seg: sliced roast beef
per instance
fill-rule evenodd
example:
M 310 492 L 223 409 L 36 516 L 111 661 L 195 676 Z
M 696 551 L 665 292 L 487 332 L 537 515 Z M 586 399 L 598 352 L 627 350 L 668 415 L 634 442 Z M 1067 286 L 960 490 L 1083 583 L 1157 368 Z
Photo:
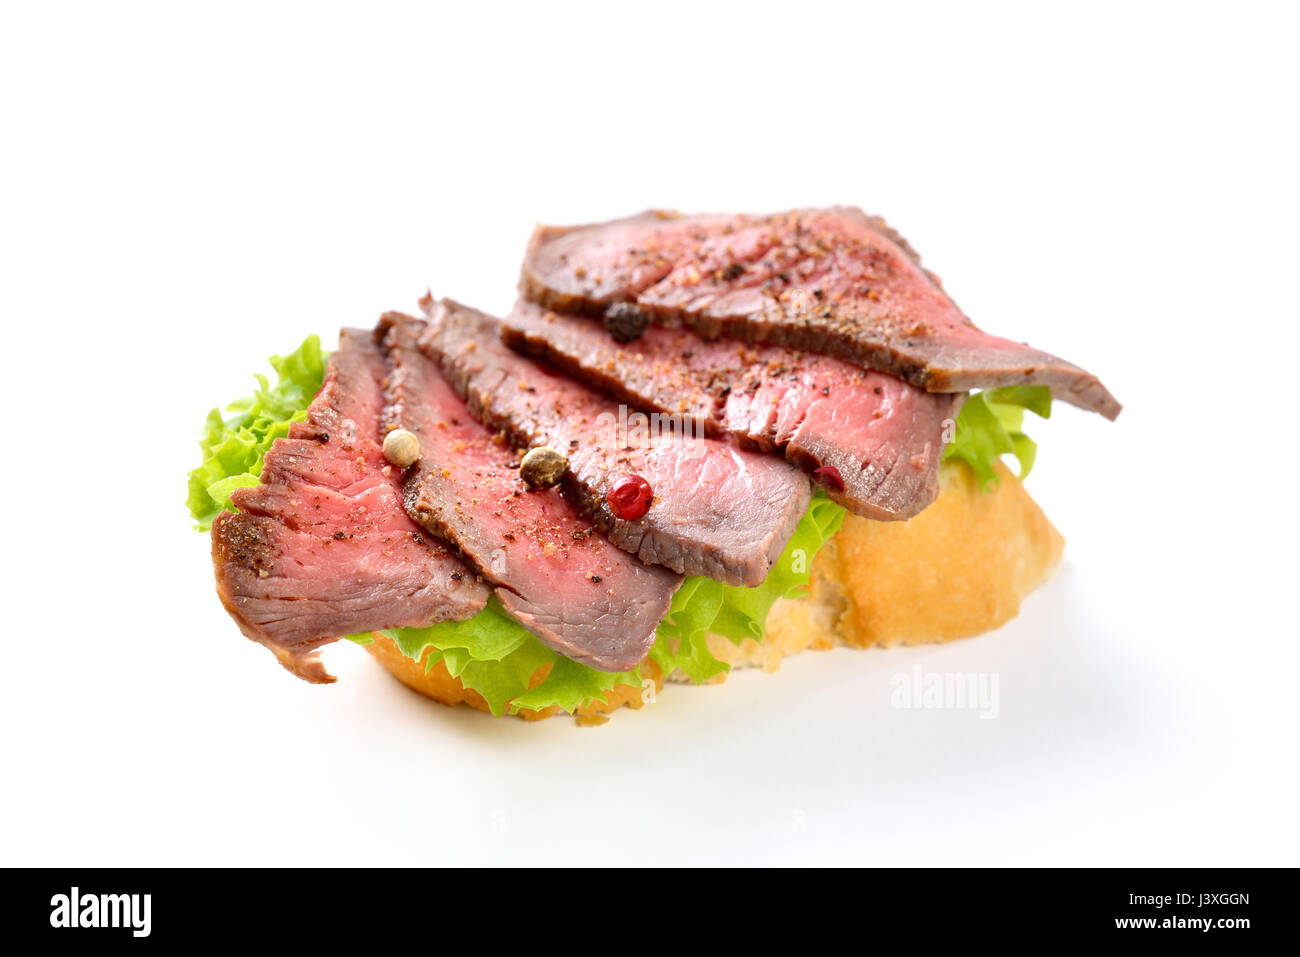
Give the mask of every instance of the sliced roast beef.
M 935 500 L 946 425 L 950 428 L 964 395 L 929 394 L 893 376 L 864 369 L 832 357 L 730 339 L 706 340 L 690 330 L 651 326 L 636 340 L 620 344 L 589 318 L 559 314 L 522 299 L 502 322 L 502 336 L 511 347 L 539 355 L 569 373 L 635 406 L 692 419 L 713 434 L 729 435 L 748 447 L 780 453 L 818 476 L 830 497 L 859 514 L 878 520 L 906 519 Z
M 421 349 L 438 361 L 474 414 L 489 428 L 503 431 L 517 447 L 551 446 L 566 452 L 570 464 L 565 489 L 615 544 L 649 563 L 664 565 L 684 575 L 702 575 L 733 584 L 756 585 L 764 579 L 809 503 L 811 492 L 806 476 L 779 458 L 739 449 L 732 443 L 684 433 L 681 429 L 662 431 L 621 423 L 618 408 L 604 395 L 513 352 L 500 339 L 499 320 L 447 300 L 424 302 L 430 321 L 420 340 Z M 654 498 L 644 518 L 616 519 L 605 498 L 613 483 L 628 475 L 639 475 L 652 486 Z
M 323 389 L 310 406 L 306 420 L 292 425 L 289 437 L 276 440 L 266 455 L 260 485 L 235 491 L 231 499 L 241 511 L 221 513 L 212 526 L 212 550 L 219 596 L 244 633 L 272 650 L 286 668 L 310 682 L 332 682 L 319 659 L 318 648 L 343 635 L 386 628 L 416 626 L 471 617 L 485 606 L 488 589 L 444 544 L 408 519 L 401 502 L 401 472 L 387 465 L 378 444 L 384 358 L 368 331 L 342 330 L 339 349 L 331 356 Z
M 531 490 L 519 478 L 517 457 L 500 437 L 475 420 L 433 360 L 420 353 L 416 340 L 425 323 L 396 313 L 385 315 L 379 328 L 388 357 L 387 425 L 412 431 L 420 440 L 421 460 L 407 472 L 404 497 L 409 516 L 449 542 L 493 584 L 503 607 L 548 646 L 568 657 L 603 671 L 627 671 L 645 659 L 682 578 L 666 569 L 646 564 L 615 547 L 568 502 L 559 488 Z
M 711 339 L 721 334 L 838 356 L 860 365 L 893 374 L 931 392 L 948 393 L 997 386 L 1044 383 L 1058 398 L 1114 419 L 1122 407 L 1096 377 L 1057 357 L 978 330 L 945 293 L 936 277 L 922 268 L 913 249 L 881 220 L 848 207 L 760 216 L 732 215 L 681 216 L 654 212 L 608 223 L 572 228 L 538 227 L 522 267 L 521 290 L 528 299 L 555 310 L 608 316 L 626 326 L 629 314 L 669 325 L 685 324 Z

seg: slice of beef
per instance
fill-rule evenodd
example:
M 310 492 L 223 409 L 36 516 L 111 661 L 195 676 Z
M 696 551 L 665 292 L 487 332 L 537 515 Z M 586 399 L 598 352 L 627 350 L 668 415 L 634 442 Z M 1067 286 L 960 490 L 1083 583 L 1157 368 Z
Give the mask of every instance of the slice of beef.
M 729 435 L 747 447 L 780 453 L 809 471 L 830 467 L 834 473 L 817 473 L 830 496 L 856 513 L 877 520 L 907 519 L 931 503 L 938 493 L 938 472 L 946 428 L 950 429 L 965 394 L 929 394 L 891 375 L 867 370 L 832 357 L 730 339 L 706 340 L 690 330 L 652 326 L 637 340 L 620 344 L 589 318 L 558 313 L 521 299 L 502 323 L 502 336 L 511 347 L 541 356 L 574 377 L 593 384 L 633 406 L 691 418 L 713 435 Z
M 924 269 L 912 248 L 880 219 L 851 208 L 836 207 L 763 216 L 731 215 L 682 216 L 655 212 L 602 224 L 570 228 L 538 227 L 529 246 L 522 270 L 521 291 L 529 299 L 554 310 L 601 315 L 608 309 L 625 319 L 632 308 L 658 323 L 687 325 L 711 339 L 721 334 L 838 356 L 860 365 L 896 375 L 928 391 L 946 393 L 1004 385 L 1045 384 L 1061 399 L 1114 420 L 1122 407 L 1096 377 L 1057 357 L 978 330 L 945 293 L 936 277 Z
M 402 508 L 400 471 L 386 464 L 378 444 L 384 358 L 368 331 L 342 330 L 339 349 L 331 356 L 323 389 L 310 406 L 306 420 L 292 425 L 289 437 L 276 440 L 266 455 L 260 485 L 235 491 L 231 500 L 241 511 L 221 513 L 212 526 L 212 549 L 218 594 L 244 633 L 273 651 L 282 665 L 312 683 L 334 681 L 320 662 L 317 649 L 343 635 L 386 628 L 416 626 L 471 617 L 485 606 L 488 590 L 447 546 L 413 523 Z
M 420 352 L 416 341 L 425 323 L 395 312 L 384 317 L 377 332 L 386 348 L 389 371 L 385 424 L 411 431 L 420 439 L 421 457 L 405 479 L 405 503 L 409 516 L 449 542 L 493 584 L 503 607 L 549 647 L 570 658 L 600 670 L 625 672 L 642 662 L 655 640 L 657 627 L 667 612 L 682 578 L 664 568 L 647 565 L 613 545 L 566 500 L 560 489 L 531 490 L 519 479 L 518 458 L 505 441 L 475 420 L 435 363 Z
M 805 475 L 778 458 L 736 448 L 733 443 L 668 430 L 655 431 L 629 417 L 628 428 L 620 428 L 619 408 L 606 396 L 510 350 L 500 339 L 498 320 L 448 300 L 424 300 L 430 320 L 420 342 L 421 349 L 436 359 L 475 415 L 489 428 L 503 430 L 517 447 L 551 446 L 566 453 L 570 465 L 565 489 L 614 544 L 650 563 L 664 565 L 682 574 L 707 576 L 724 582 L 752 586 L 762 582 L 806 509 L 812 493 Z M 616 518 L 605 501 L 608 490 L 621 476 L 638 475 L 647 480 L 655 493 L 647 515 L 634 521 Z

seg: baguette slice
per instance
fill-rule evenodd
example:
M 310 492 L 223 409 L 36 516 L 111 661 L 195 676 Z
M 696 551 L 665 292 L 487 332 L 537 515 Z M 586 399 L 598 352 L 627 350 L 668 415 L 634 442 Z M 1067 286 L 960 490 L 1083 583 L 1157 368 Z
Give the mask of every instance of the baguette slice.
M 999 627 L 1018 613 L 1021 601 L 1053 573 L 1065 542 L 1015 476 L 999 464 L 1000 485 L 982 492 L 972 472 L 962 463 L 948 463 L 940 473 L 941 491 L 935 503 L 905 522 L 879 522 L 848 514 L 841 530 L 814 560 L 808 596 L 776 603 L 769 613 L 764 641 L 747 640 L 738 645 L 719 635 L 709 636 L 710 652 L 733 667 L 758 667 L 775 672 L 783 658 L 807 650 L 827 650 L 838 645 L 859 648 L 941 642 L 974 635 Z M 486 701 L 449 674 L 441 663 L 430 669 L 401 653 L 391 640 L 377 633 L 368 650 L 403 684 L 448 706 L 462 703 L 487 712 Z M 580 723 L 603 723 L 603 716 L 625 706 L 639 709 L 650 696 L 646 690 L 621 687 L 610 692 L 608 701 L 594 701 L 577 712 Z M 680 674 L 665 676 L 649 660 L 641 665 L 643 677 L 660 692 L 666 680 L 684 680 Z M 556 708 L 520 714 L 529 721 L 551 716 Z M 533 678 L 534 685 L 545 677 L 546 665 Z

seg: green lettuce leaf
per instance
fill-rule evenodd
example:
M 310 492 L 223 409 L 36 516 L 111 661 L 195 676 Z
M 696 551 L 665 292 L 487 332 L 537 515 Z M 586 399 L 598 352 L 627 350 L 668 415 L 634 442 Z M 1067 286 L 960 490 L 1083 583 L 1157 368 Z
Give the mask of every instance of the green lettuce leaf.
M 1022 430 L 1025 409 L 1046 420 L 1051 415 L 1051 394 L 1047 386 L 1013 386 L 971 394 L 958 415 L 954 440 L 944 450 L 943 461 L 957 460 L 965 462 L 974 472 L 982 487 L 1001 481 L 993 467 L 1005 453 L 1013 455 L 1018 459 L 1020 480 L 1027 478 L 1035 462 L 1037 446 Z
M 640 673 L 605 673 L 573 661 L 553 652 L 511 617 L 493 596 L 484 610 L 473 618 L 458 622 L 442 622 L 426 628 L 385 629 L 380 633 L 392 639 L 402 653 L 417 661 L 429 650 L 426 671 L 441 662 L 466 687 L 482 695 L 494 715 L 526 709 L 540 709 L 553 705 L 570 712 L 595 699 L 606 700 L 606 692 L 619 685 L 642 686 Z M 530 681 L 542 665 L 552 666 L 543 681 L 530 690 Z M 347 636 L 362 645 L 371 643 L 371 633 Z
M 231 509 L 229 497 L 236 488 L 257 485 L 265 453 L 276 438 L 287 435 L 291 423 L 305 418 L 307 407 L 322 385 L 327 354 L 321 351 L 319 338 L 313 334 L 288 356 L 274 356 L 269 360 L 278 377 L 273 389 L 264 375 L 255 375 L 259 387 L 252 396 L 233 402 L 226 410 L 234 415 L 225 418 L 216 407 L 210 411 L 200 437 L 201 464 L 189 473 L 187 505 L 198 529 L 207 531 L 220 511 Z
M 704 579 L 721 590 L 723 600 L 719 612 L 709 629 L 738 643 L 747 638 L 761 639 L 768 612 L 777 599 L 797 597 L 808 583 L 813 558 L 842 525 L 847 511 L 818 491 L 782 554 L 761 585 L 751 588 L 723 584 Z
M 724 598 L 720 584 L 704 577 L 693 577 L 685 580 L 675 595 L 668 615 L 659 627 L 656 640 L 649 654 L 665 676 L 679 669 L 697 684 L 728 670 L 726 665 L 715 658 L 707 648 L 706 637 L 722 606 Z

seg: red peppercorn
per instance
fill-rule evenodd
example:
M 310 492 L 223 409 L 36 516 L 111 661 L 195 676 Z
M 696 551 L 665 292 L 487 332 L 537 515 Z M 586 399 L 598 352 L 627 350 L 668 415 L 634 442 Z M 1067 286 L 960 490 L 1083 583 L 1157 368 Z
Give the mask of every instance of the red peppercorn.
M 643 517 L 648 511 L 653 495 L 653 491 L 649 483 L 640 475 L 623 475 L 614 481 L 607 493 L 606 499 L 611 511 L 616 518 L 633 522 Z
M 824 466 L 813 470 L 813 476 L 823 485 L 835 491 L 844 491 L 845 484 L 839 471 L 835 466 Z

